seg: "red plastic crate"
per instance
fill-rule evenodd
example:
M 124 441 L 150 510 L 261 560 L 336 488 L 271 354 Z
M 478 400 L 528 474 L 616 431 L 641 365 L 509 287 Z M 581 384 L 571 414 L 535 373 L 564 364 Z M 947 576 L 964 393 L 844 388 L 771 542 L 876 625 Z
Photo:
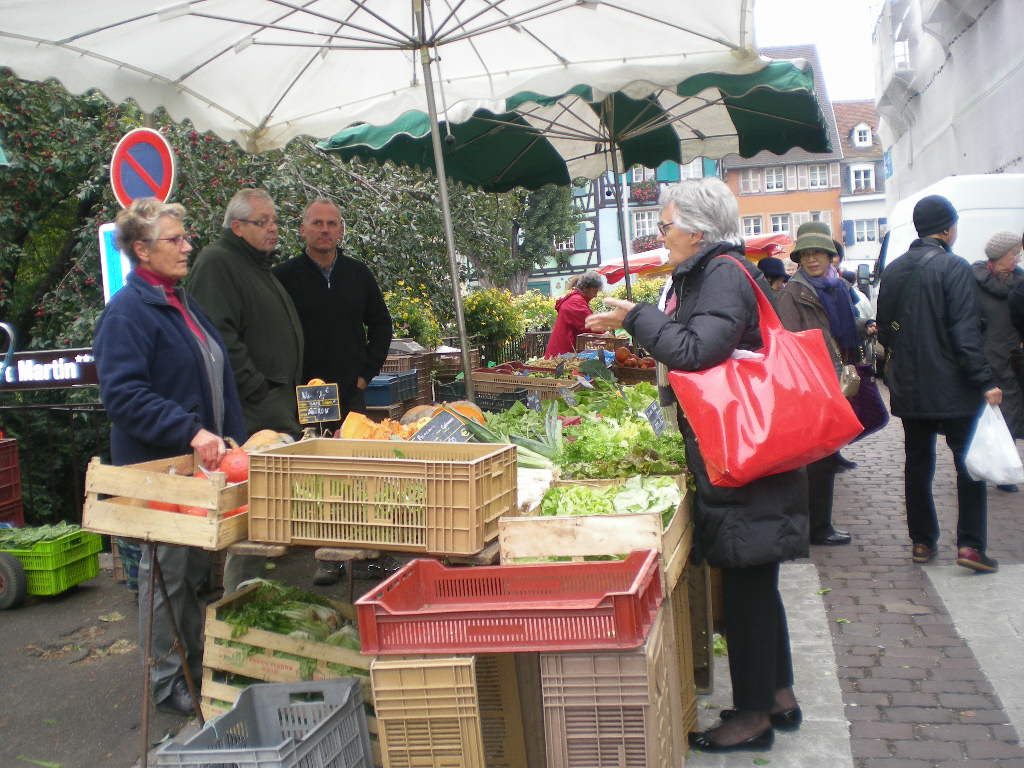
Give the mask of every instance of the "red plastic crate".
M 625 560 L 594 562 L 447 568 L 434 560 L 416 559 L 356 602 L 363 654 L 522 652 L 634 648 L 643 643 L 663 598 L 657 550 L 634 551 Z
M 19 467 L 19 457 L 17 440 L 10 438 L 0 439 L 0 469 L 6 469 L 10 467 Z
M 5 503 L 0 503 L 0 523 L 8 523 L 16 527 L 24 527 L 24 520 L 22 500 L 19 499 Z

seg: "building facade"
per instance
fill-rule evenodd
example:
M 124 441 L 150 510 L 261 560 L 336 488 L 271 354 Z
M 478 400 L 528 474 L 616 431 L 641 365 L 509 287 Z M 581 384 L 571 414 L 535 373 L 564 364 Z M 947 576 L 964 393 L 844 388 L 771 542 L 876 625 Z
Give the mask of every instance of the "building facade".
M 843 158 L 840 163 L 840 182 L 843 241 L 846 247 L 846 261 L 849 269 L 855 269 L 858 263 L 873 264 L 877 258 L 879 246 L 885 233 L 886 217 L 885 181 L 883 167 L 883 152 L 877 128 L 878 119 L 873 100 L 833 102 L 833 107 Z
M 808 60 L 814 71 L 816 93 L 827 127 L 832 150 L 828 153 L 811 153 L 798 148 L 779 155 L 764 151 L 750 158 L 731 155 L 723 159 L 724 179 L 738 199 L 742 234 L 746 238 L 764 235 L 783 234 L 794 237 L 799 226 L 806 221 L 822 221 L 829 225 L 836 239 L 842 239 L 841 212 L 842 175 L 841 171 L 842 151 L 832 107 L 828 97 L 816 46 L 764 47 L 762 54 L 774 58 L 802 58 Z
M 1024 5 L 1018 0 L 886 0 L 873 34 L 877 102 L 885 159 L 886 193 L 889 205 L 949 175 L 1024 172 L 1024 101 L 1019 97 L 1024 89 L 1024 49 L 1019 38 Z

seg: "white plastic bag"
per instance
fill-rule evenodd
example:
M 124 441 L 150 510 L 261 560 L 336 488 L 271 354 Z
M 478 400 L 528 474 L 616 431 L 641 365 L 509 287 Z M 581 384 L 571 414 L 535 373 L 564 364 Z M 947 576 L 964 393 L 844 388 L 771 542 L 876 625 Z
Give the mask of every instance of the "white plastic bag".
M 999 485 L 1006 485 L 1024 483 L 1024 466 L 1018 453 L 1013 439 L 998 406 L 986 405 L 981 412 L 965 456 L 965 465 L 970 476 L 977 481 L 985 480 Z

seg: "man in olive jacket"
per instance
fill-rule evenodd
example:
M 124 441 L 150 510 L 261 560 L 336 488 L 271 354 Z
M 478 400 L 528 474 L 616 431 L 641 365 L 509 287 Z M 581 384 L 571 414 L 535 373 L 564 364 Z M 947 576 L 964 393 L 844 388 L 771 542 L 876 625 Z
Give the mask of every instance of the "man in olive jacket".
M 251 434 L 262 429 L 270 429 L 297 437 L 300 431 L 294 388 L 302 382 L 303 331 L 297 314 L 289 295 L 271 272 L 271 258 L 278 242 L 278 229 L 274 202 L 263 189 L 243 189 L 236 193 L 227 206 L 222 237 L 201 251 L 192 270 L 188 290 L 204 310 L 223 338 L 237 385 L 247 432 Z M 261 575 L 265 558 L 229 555 L 225 566 L 224 585 L 226 595 L 235 590 L 240 582 Z
M 905 488 L 908 526 L 914 563 L 927 563 L 935 557 L 939 528 L 930 485 L 935 471 L 935 436 L 942 432 L 954 456 L 958 490 L 957 564 L 979 572 L 996 572 L 999 564 L 985 554 L 987 535 L 987 504 L 985 482 L 972 480 L 965 467 L 964 460 L 973 426 L 984 402 L 997 406 L 1003 397 L 984 354 L 981 323 L 969 264 L 951 251 L 957 235 L 957 212 L 947 199 L 936 194 L 921 199 L 914 208 L 913 219 L 919 238 L 912 243 L 909 250 L 884 270 L 878 300 L 878 340 L 890 352 L 886 381 L 891 393 L 891 412 L 903 420 L 905 436 Z

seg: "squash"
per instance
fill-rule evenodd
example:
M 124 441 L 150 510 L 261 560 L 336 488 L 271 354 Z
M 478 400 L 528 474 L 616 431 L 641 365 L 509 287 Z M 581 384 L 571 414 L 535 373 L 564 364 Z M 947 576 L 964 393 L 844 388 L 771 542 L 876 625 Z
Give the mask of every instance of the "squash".
M 218 469 L 225 474 L 228 483 L 237 483 L 247 480 L 249 475 L 249 454 L 241 447 L 235 447 L 227 452 L 222 459 Z
M 424 418 L 433 416 L 436 410 L 435 406 L 429 405 L 418 405 L 410 409 L 401 417 L 400 422 L 403 425 L 408 425 L 419 421 Z
M 484 415 L 480 408 L 470 401 L 460 400 L 446 403 L 436 407 L 434 411 L 435 415 L 443 410 L 448 410 L 453 411 L 465 418 L 472 420 L 482 425 L 487 424 Z
M 347 415 L 341 427 L 339 437 L 343 439 L 374 439 L 372 436 L 377 426 L 373 421 L 363 414 L 353 411 Z
M 284 437 L 291 437 L 267 428 L 256 432 L 242 445 L 242 448 L 248 452 L 253 452 L 261 450 L 279 442 Z

